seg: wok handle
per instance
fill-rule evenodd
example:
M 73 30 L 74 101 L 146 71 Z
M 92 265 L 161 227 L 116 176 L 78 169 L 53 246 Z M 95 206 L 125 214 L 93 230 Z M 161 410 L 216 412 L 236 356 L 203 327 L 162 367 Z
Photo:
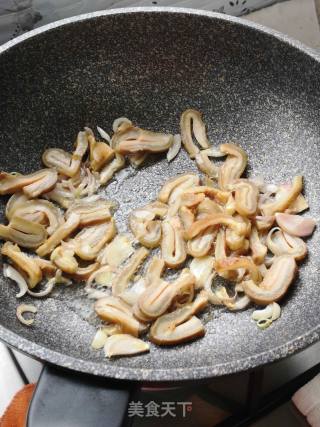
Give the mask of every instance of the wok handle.
M 125 381 L 115 381 L 91 375 L 81 374 L 77 372 L 63 369 L 50 365 L 45 365 L 43 369 L 31 402 L 29 408 L 26 427 L 107 427 L 112 427 L 129 426 L 131 420 L 127 416 L 127 410 L 128 404 L 131 399 L 136 388 L 136 383 Z

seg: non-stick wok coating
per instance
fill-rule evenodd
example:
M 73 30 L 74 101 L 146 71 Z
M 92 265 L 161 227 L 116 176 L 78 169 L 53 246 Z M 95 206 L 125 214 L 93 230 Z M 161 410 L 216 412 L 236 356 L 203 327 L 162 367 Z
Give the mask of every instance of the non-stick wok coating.
M 46 29 L 34 32 L 4 46 L 0 58 L 0 168 L 7 171 L 29 172 L 40 167 L 41 152 L 48 147 L 64 147 L 70 151 L 77 132 L 85 125 L 110 130 L 113 119 L 125 115 L 142 127 L 179 133 L 179 115 L 185 109 L 191 107 L 203 112 L 210 140 L 214 144 L 235 140 L 249 153 L 249 174 L 264 175 L 269 182 L 287 182 L 294 174 L 304 174 L 306 191 L 311 208 L 309 214 L 319 220 L 320 198 L 320 66 L 318 58 L 299 45 L 240 20 L 210 13 L 197 13 L 181 9 L 104 12 L 64 21 L 63 25 L 51 24 Z M 289 355 L 319 338 L 320 276 L 319 268 L 320 234 L 317 230 L 308 244 L 310 256 L 299 270 L 299 276 L 282 304 L 282 317 L 266 330 L 260 331 L 250 319 L 253 308 L 240 313 L 230 313 L 226 309 L 210 308 L 203 316 L 207 332 L 204 338 L 191 343 L 170 348 L 161 348 L 151 344 L 151 353 L 137 357 L 106 361 L 102 353 L 91 350 L 90 345 L 95 332 L 96 318 L 81 285 L 57 287 L 51 297 L 41 300 L 23 299 L 38 306 L 35 324 L 29 328 L 20 324 L 15 315 L 17 303 L 15 286 L 1 276 L 0 309 L 0 335 L 3 340 L 40 359 L 86 372 L 120 378 L 153 380 L 194 379 L 230 373 L 254 367 Z M 125 226 L 127 214 L 135 207 L 154 199 L 161 185 L 166 179 L 179 173 L 197 169 L 182 151 L 169 166 L 165 158 L 152 160 L 138 172 L 124 171 L 104 191 L 121 205 L 116 217 L 120 230 Z M 1 210 L 7 201 L 1 199 Z

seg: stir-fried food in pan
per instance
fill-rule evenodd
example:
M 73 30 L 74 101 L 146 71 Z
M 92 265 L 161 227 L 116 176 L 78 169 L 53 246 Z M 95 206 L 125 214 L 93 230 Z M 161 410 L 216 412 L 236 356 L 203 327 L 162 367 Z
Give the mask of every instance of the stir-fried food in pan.
M 156 345 L 165 346 L 188 342 L 206 334 L 201 312 L 213 306 L 224 307 L 232 312 L 256 305 L 261 307 L 253 311 L 252 318 L 261 330 L 269 327 L 281 314 L 280 302 L 294 282 L 299 262 L 307 256 L 308 248 L 304 239 L 313 233 L 316 224 L 313 218 L 299 215 L 310 207 L 303 193 L 303 176 L 288 177 L 288 183 L 267 183 L 262 179 L 243 176 L 248 162 L 248 154 L 237 144 L 228 141 L 216 147 L 210 143 L 201 113 L 189 108 L 182 113 L 180 123 L 181 133 L 176 135 L 142 129 L 124 117 L 114 120 L 112 137 L 101 128 L 97 128 L 100 140 L 89 127 L 79 132 L 72 152 L 50 147 L 42 154 L 42 161 L 47 168 L 28 174 L 0 172 L 0 195 L 10 195 L 5 212 L 8 224 L 0 224 L 1 253 L 7 262 L 3 266 L 3 274 L 18 285 L 17 298 L 43 298 L 51 295 L 57 283 L 69 285 L 81 281 L 90 300 L 95 299 L 94 310 L 102 322 L 91 343 L 93 349 L 103 348 L 107 357 L 134 355 L 150 351 L 148 340 Z M 113 211 L 122 208 L 114 201 L 106 199 L 103 189 L 118 171 L 128 165 L 136 169 L 142 166 L 148 156 L 166 152 L 168 162 L 174 161 L 182 146 L 198 169 L 199 174 L 186 170 L 163 183 L 155 200 L 148 200 L 129 214 L 127 233 L 118 233 Z M 28 327 L 36 321 L 36 313 L 41 306 L 24 303 L 17 307 L 17 319 Z

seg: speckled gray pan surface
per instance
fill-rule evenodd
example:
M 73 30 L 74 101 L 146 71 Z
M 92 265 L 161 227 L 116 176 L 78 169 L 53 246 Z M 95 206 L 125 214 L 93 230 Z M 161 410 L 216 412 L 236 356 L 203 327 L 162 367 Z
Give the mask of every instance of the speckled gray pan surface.
M 9 171 L 29 172 L 40 167 L 40 155 L 45 147 L 64 147 L 70 150 L 77 131 L 85 125 L 102 127 L 109 131 L 114 117 L 127 116 L 142 127 L 178 133 L 179 114 L 186 108 L 192 107 L 203 111 L 210 139 L 215 145 L 233 139 L 248 151 L 250 161 L 249 174 L 264 175 L 270 182 L 284 182 L 297 173 L 305 176 L 305 189 L 311 207 L 309 215 L 320 219 L 320 66 L 318 58 L 299 45 L 241 20 L 210 13 L 197 13 L 180 9 L 132 10 L 102 12 L 48 26 L 5 46 L 0 56 L 0 168 Z M 250 319 L 253 308 L 240 313 L 231 313 L 223 309 L 209 309 L 203 316 L 207 332 L 204 338 L 188 344 L 170 348 L 160 348 L 153 345 L 149 354 L 110 361 L 103 358 L 103 354 L 89 349 L 96 323 L 92 310 L 92 304 L 85 296 L 82 286 L 58 287 L 50 298 L 37 301 L 38 313 L 33 327 L 23 327 L 15 317 L 16 302 L 14 286 L 1 277 L 0 308 L 0 338 L 34 357 L 78 370 L 111 377 L 145 380 L 170 380 L 195 379 L 237 372 L 285 357 L 319 339 L 320 275 L 319 271 L 320 235 L 318 229 L 308 243 L 310 250 L 308 260 L 301 266 L 299 276 L 282 304 L 282 317 L 267 330 L 261 332 Z M 126 214 L 134 207 L 153 199 L 164 179 L 195 168 L 185 154 L 181 153 L 170 165 L 163 159 L 150 162 L 137 173 L 122 174 L 104 190 L 122 206 L 116 217 L 121 229 L 124 225 Z

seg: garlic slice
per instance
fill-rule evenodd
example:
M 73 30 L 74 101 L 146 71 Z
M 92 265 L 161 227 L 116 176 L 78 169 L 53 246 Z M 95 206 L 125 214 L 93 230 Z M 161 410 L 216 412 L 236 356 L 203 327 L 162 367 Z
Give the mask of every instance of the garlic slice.
M 111 180 L 115 173 L 121 169 L 125 166 L 125 158 L 121 155 L 117 153 L 116 153 L 114 158 L 110 163 L 103 167 L 101 171 L 100 172 L 100 184 L 104 185 Z
M 111 138 L 107 132 L 101 128 L 102 127 L 97 126 L 97 130 L 100 136 L 110 144 L 111 142 Z
M 107 338 L 106 342 L 104 346 L 104 350 L 106 357 L 124 356 L 135 355 L 147 352 L 150 350 L 149 344 L 139 339 L 128 334 L 116 334 Z
M 206 256 L 199 258 L 195 258 L 191 261 L 190 265 L 190 269 L 191 273 L 194 275 L 196 282 L 195 281 L 196 286 L 196 290 L 204 287 L 210 276 L 211 276 L 214 269 L 214 258 L 211 256 Z
M 112 282 L 114 278 L 115 274 L 115 272 L 114 268 L 109 265 L 104 265 L 104 266 L 93 272 L 93 273 L 89 278 L 87 283 L 89 285 L 94 282 L 101 286 L 111 287 L 112 286 Z
M 282 230 L 294 236 L 302 237 L 306 237 L 312 234 L 316 225 L 316 221 L 311 218 L 302 217 L 298 215 L 294 215 L 285 213 L 276 213 L 275 216 L 276 221 Z
M 107 264 L 114 267 L 118 267 L 120 265 L 133 254 L 134 250 L 132 246 L 133 242 L 132 237 L 128 234 L 119 234 L 115 236 L 115 237 L 98 256 L 97 259 L 102 265 Z
M 144 260 L 148 256 L 149 252 L 146 248 L 142 247 L 137 249 L 128 262 L 118 274 L 114 278 L 112 284 L 112 291 L 113 295 L 117 296 L 124 292 L 128 286 L 129 282 Z
M 96 333 L 91 344 L 91 347 L 96 350 L 102 349 L 104 346 L 108 338 L 109 337 L 116 334 L 120 334 L 121 332 L 121 327 L 117 324 L 111 324 L 104 327 L 99 328 Z

